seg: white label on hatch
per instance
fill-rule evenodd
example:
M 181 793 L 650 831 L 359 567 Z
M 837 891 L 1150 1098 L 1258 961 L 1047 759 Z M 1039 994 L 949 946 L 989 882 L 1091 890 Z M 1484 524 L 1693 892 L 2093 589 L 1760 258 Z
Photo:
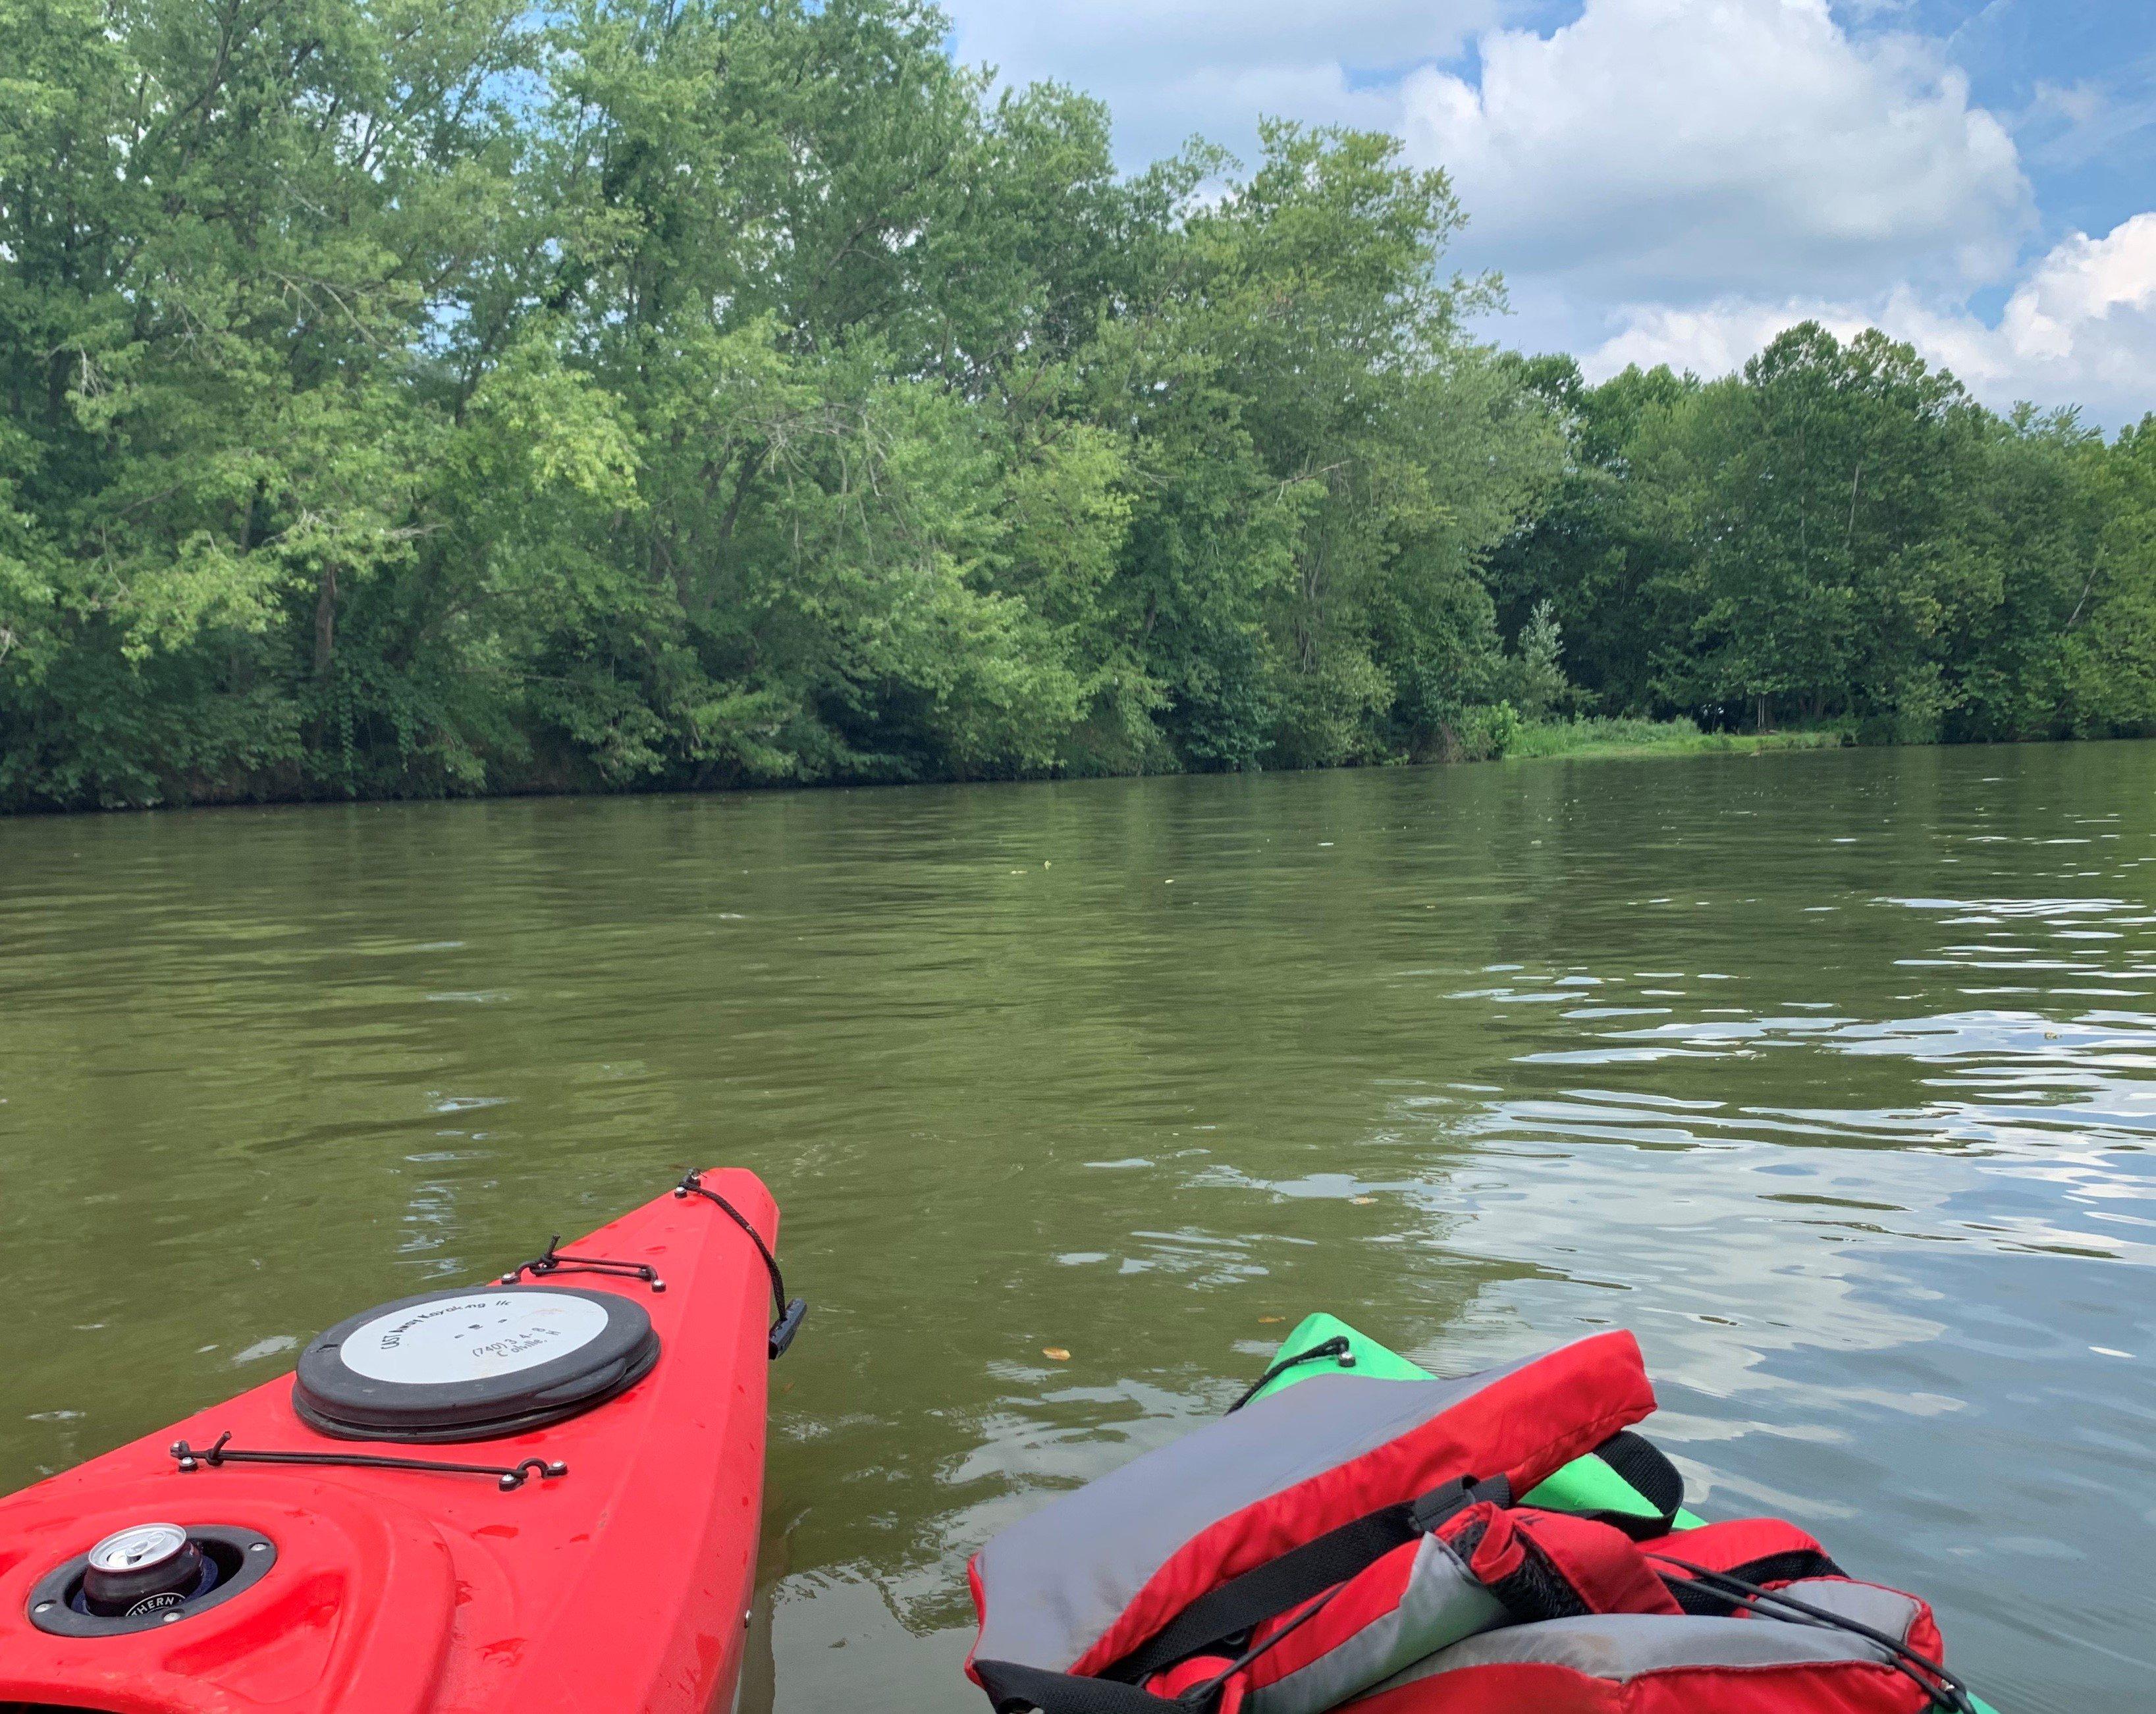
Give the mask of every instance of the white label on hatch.
M 408 1384 L 439 1385 L 489 1379 L 526 1370 L 573 1352 L 597 1338 L 607 1325 L 607 1311 L 598 1301 L 557 1292 L 528 1291 L 478 1294 L 426 1303 L 380 1315 L 357 1329 L 343 1343 L 340 1354 L 348 1369 L 369 1379 Z

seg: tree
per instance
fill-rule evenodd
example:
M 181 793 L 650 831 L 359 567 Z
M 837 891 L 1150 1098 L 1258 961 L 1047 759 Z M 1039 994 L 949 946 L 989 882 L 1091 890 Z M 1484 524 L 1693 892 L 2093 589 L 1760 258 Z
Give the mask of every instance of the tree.
M 1055 85 L 1006 91 L 953 59 L 942 14 L 912 0 L 588 0 L 537 12 L 500 0 L 0 0 L 0 806 L 1323 765 L 1490 752 L 1522 710 L 1696 714 L 1715 724 L 1829 720 L 1884 739 L 2142 731 L 2154 713 L 2149 428 L 2105 444 L 2068 413 L 1992 415 L 1902 344 L 1801 325 L 1723 380 L 1632 370 L 1590 386 L 1571 359 L 1510 357 L 1471 331 L 1502 287 L 1446 268 L 1463 214 L 1449 183 L 1381 134 L 1270 124 L 1249 170 L 1202 142 L 1135 174 L 1116 170 L 1105 109 Z
M 1534 721 L 1564 708 L 1571 699 L 1571 689 L 1563 669 L 1562 629 L 1548 599 L 1538 602 L 1520 630 L 1506 680 L 1508 700 L 1522 717 Z
M 2122 433 L 2112 447 L 2089 458 L 2097 522 L 2082 582 L 2061 630 L 2069 729 L 2076 736 L 2156 735 L 2156 415 Z

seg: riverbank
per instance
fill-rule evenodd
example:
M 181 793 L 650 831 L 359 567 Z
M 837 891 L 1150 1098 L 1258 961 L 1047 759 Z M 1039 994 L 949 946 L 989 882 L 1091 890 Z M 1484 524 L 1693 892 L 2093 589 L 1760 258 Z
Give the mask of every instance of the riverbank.
M 1523 724 L 1502 752 L 1502 759 L 1595 758 L 1731 753 L 1755 754 L 1770 751 L 1840 748 L 1853 742 L 1847 733 L 1834 728 L 1812 728 L 1749 733 L 1704 731 L 1691 720 L 1657 721 L 1638 717 L 1595 717 Z
M 1522 760 L 1633 758 L 1841 748 L 1856 744 L 1852 734 L 1834 728 L 1815 728 L 1750 732 L 1708 731 L 1688 719 L 1661 721 L 1635 716 L 1598 717 L 1515 723 L 1486 746 L 1415 758 L 1417 764 L 1448 766 Z M 623 785 L 589 777 L 544 776 L 489 790 L 454 787 L 432 793 L 361 790 L 346 795 L 275 785 L 240 792 L 203 791 L 172 800 L 152 795 L 68 807 L 47 803 L 0 804 L 0 819 L 165 808 L 211 808 L 347 802 L 389 803 L 418 799 L 489 800 L 561 797 L 608 798 L 675 793 L 721 795 L 767 791 L 952 783 L 934 778 L 730 781 L 685 788 L 669 782 Z M 1017 775 L 1002 782 L 1013 784 L 1054 777 L 1085 778 L 1137 777 L 1156 771 Z M 1255 770 L 1270 772 L 1331 772 L 1334 768 Z M 1168 773 L 1202 773 L 1214 770 L 1169 770 Z
M 1834 727 L 1747 732 L 1704 731 L 1690 719 L 1658 720 L 1636 716 L 1593 716 L 1560 721 L 1517 721 L 1486 745 L 1415 758 L 1418 764 L 1449 766 L 1493 762 L 1661 757 L 1844 748 L 1857 745 L 1852 733 Z M 934 778 L 734 781 L 685 787 L 669 782 L 623 785 L 590 777 L 544 776 L 490 789 L 452 787 L 436 792 L 357 791 L 347 796 L 295 787 L 198 792 L 172 800 L 152 795 L 69 807 L 37 803 L 0 806 L 0 820 L 140 809 L 255 807 L 343 802 L 389 803 L 429 799 L 495 800 L 554 797 L 615 798 L 658 794 L 722 795 L 876 785 L 894 787 L 954 783 Z M 1154 772 L 1136 769 L 1128 772 L 1025 774 L 1006 777 L 1006 784 L 1056 777 L 1084 778 L 1133 777 Z M 1256 770 L 1270 772 L 1332 772 L 1336 768 Z M 1169 770 L 1166 773 L 1200 773 L 1214 770 Z

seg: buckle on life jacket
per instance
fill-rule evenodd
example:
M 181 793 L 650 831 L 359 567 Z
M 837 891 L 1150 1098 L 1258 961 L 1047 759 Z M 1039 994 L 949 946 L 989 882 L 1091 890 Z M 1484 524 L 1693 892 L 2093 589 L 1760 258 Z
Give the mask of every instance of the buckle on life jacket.
M 1461 1477 L 1421 1496 L 1410 1506 L 1409 1516 L 1416 1534 L 1435 1533 L 1447 1520 L 1471 1506 L 1486 1501 L 1505 1508 L 1516 1504 L 1510 1482 L 1502 1475 L 1486 1479 Z

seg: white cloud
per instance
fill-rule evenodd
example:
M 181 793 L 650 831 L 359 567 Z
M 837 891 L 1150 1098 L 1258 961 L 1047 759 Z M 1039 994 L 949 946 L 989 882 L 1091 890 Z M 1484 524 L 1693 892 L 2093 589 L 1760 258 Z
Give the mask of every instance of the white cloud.
M 2112 416 L 2156 408 L 2156 212 L 2146 212 L 2124 221 L 2100 239 L 2075 232 L 2050 251 L 2012 294 L 1995 328 L 1966 316 L 1935 316 L 1907 305 L 1895 319 L 1908 336 L 1936 354 L 1979 392 L 2047 399 L 2079 398 Z
M 1450 169 L 1471 219 L 1456 262 L 1504 272 L 1517 314 L 1488 330 L 1509 343 L 1579 351 L 1592 372 L 1661 360 L 1713 373 L 1736 367 L 1784 326 L 1810 316 L 1845 333 L 1875 321 L 1947 364 L 1989 402 L 2082 403 L 2107 424 L 2156 408 L 2156 213 L 2092 239 L 2076 233 L 2030 257 L 2036 208 L 2014 131 L 2038 159 L 2083 158 L 2141 115 L 2092 85 L 2045 85 L 2011 124 L 1977 105 L 1944 44 L 1894 28 L 1920 13 L 1893 0 L 1568 0 L 1571 21 L 1542 31 L 1506 27 L 1542 0 L 1066 0 L 1056 6 L 948 0 L 959 58 L 997 64 L 1008 83 L 1053 77 L 1103 97 L 1115 111 L 1119 157 L 1135 167 L 1200 132 L 1248 154 L 1260 114 L 1399 131 L 1415 158 Z M 1969 307 L 2011 289 L 1995 326 Z
M 1736 367 L 1781 329 L 1800 319 L 1816 319 L 1842 335 L 1875 324 L 1952 370 L 1980 398 L 2002 408 L 2018 399 L 2082 404 L 2095 421 L 2117 425 L 2156 408 L 2156 210 L 2133 216 L 2100 239 L 2073 233 L 2044 255 L 2012 292 L 1995 326 L 1953 305 L 1943 306 L 1903 285 L 1871 302 L 1827 299 L 1722 300 L 1692 307 L 1640 304 L 1622 313 L 1622 329 L 1587 356 L 1584 367 L 1599 377 L 1633 363 L 1666 363 L 1711 375 Z
M 1472 217 L 1473 259 L 1515 273 L 1561 274 L 1597 296 L 1698 298 L 1730 292 L 1872 290 L 1914 279 L 1962 285 L 1997 278 L 2009 265 L 2033 207 L 2010 136 L 1987 110 L 1970 105 L 1965 78 L 1920 39 L 1896 34 L 1859 43 L 1839 27 L 1823 0 L 1588 0 L 1577 20 L 1549 33 L 1498 30 L 1481 38 L 1479 80 L 1424 68 L 1404 82 L 1405 133 L 1416 156 L 1449 169 Z
M 1072 85 L 1107 100 L 1116 116 L 1118 153 L 1134 166 L 1169 152 L 1195 132 L 1247 154 L 1260 115 L 1396 130 L 1399 126 L 1399 76 L 1411 66 L 1456 54 L 1473 34 L 1502 20 L 1508 0 L 1344 0 L 1316 7 L 1303 0 L 1067 0 L 1058 5 L 1020 4 L 1014 0 L 946 0 L 962 60 L 993 64 L 1009 84 L 1050 79 Z
M 1724 299 L 1698 305 L 1640 305 L 1621 312 L 1622 330 L 1582 357 L 1582 367 L 1592 378 L 1602 379 L 1630 365 L 1649 369 L 1660 364 L 1712 377 L 1734 371 L 1782 331 L 1801 321 L 1817 321 L 1843 338 L 1861 330 L 1874 320 L 1844 305 L 1797 299 L 1768 301 Z

